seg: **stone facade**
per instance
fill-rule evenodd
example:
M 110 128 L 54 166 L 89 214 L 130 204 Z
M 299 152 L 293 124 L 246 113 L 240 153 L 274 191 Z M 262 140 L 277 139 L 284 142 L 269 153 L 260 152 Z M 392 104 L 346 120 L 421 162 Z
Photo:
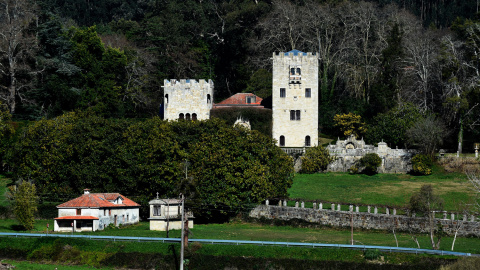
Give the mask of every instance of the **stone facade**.
M 277 140 L 277 145 L 284 147 L 296 147 L 313 146 L 318 144 L 318 59 L 316 55 L 311 53 L 306 53 L 296 50 L 288 52 L 274 53 L 273 58 L 272 108 L 272 113 L 273 123 L 272 134 L 273 138 Z
M 421 233 L 429 233 L 428 219 L 421 217 L 414 217 L 402 215 L 396 215 L 396 209 L 386 209 L 386 213 L 379 213 L 376 207 L 370 212 L 359 212 L 359 208 L 355 206 L 355 212 L 352 204 L 349 211 L 341 211 L 340 205 L 331 204 L 331 209 L 326 209 L 320 204 L 318 208 L 304 208 L 303 202 L 299 208 L 298 201 L 295 207 L 288 207 L 286 204 L 278 203 L 282 206 L 264 205 L 259 205 L 250 212 L 250 217 L 257 218 L 275 219 L 284 220 L 299 219 L 320 225 L 350 228 L 353 216 L 353 227 L 358 229 L 391 230 L 395 228 L 398 231 Z M 444 232 L 448 235 L 454 235 L 456 230 L 460 227 L 458 231 L 458 236 L 480 236 L 480 224 L 474 216 L 464 217 L 461 220 L 449 218 L 455 216 L 444 214 L 444 219 L 435 219 L 436 223 L 441 225 Z
M 212 80 L 208 80 L 208 82 L 202 79 L 198 81 L 191 79 L 187 79 L 177 80 L 174 79 L 170 80 L 164 80 L 164 119 L 169 120 L 185 119 L 188 120 L 205 120 L 210 118 L 210 111 L 213 105 L 213 95 L 214 85 Z
M 335 157 L 335 160 L 328 166 L 327 171 L 336 172 L 346 172 L 367 153 L 377 153 L 382 160 L 382 165 L 378 168 L 379 173 L 406 173 L 411 170 L 411 159 L 414 154 L 412 151 L 401 149 L 392 149 L 383 142 L 378 143 L 378 147 L 374 147 L 373 145 L 366 145 L 363 139 L 357 140 L 353 135 L 344 140 L 337 140 L 336 145 L 330 145 L 326 148 L 329 150 L 330 155 Z

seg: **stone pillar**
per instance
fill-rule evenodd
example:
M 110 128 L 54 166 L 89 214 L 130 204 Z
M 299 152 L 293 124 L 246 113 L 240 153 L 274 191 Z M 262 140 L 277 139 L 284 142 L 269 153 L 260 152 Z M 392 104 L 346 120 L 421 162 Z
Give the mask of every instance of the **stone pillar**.
M 298 208 L 299 206 L 299 204 L 297 200 L 295 203 L 295 208 Z
M 284 200 L 283 202 L 283 206 L 286 207 L 287 205 L 287 200 Z
M 359 211 L 359 206 L 356 206 L 356 209 L 355 209 L 358 214 Z
M 467 221 L 467 215 L 465 213 L 463 216 L 463 221 Z
M 265 206 L 266 204 L 268 207 L 269 203 L 269 201 L 268 198 L 265 202 Z
M 314 202 L 313 204 L 313 208 L 315 211 L 316 207 L 316 202 Z
M 305 208 L 305 204 L 302 200 L 301 204 L 301 208 Z
M 367 208 L 367 212 L 370 213 L 371 213 L 371 206 L 368 206 Z
M 443 219 L 447 219 L 447 213 L 445 210 L 443 213 Z
M 475 216 L 473 215 L 470 216 L 470 221 L 473 222 L 475 221 Z
M 455 220 L 455 214 L 453 213 L 451 213 L 451 219 L 452 221 Z
M 341 211 L 341 205 L 339 204 L 337 204 L 337 211 Z
M 389 209 L 390 208 L 386 208 L 386 215 L 389 215 L 390 214 Z
M 278 206 L 282 206 L 282 200 L 279 200 L 278 205 Z
M 331 206 L 331 210 L 334 211 L 335 210 L 335 206 L 332 202 Z
M 350 205 L 349 207 L 349 211 L 352 212 L 353 212 L 353 205 Z
M 374 210 L 374 214 L 378 214 L 378 209 L 375 205 Z
M 323 208 L 323 203 L 320 202 L 319 204 L 319 208 L 317 209 L 322 210 Z
M 394 208 L 393 211 L 393 215 L 396 215 L 396 208 Z

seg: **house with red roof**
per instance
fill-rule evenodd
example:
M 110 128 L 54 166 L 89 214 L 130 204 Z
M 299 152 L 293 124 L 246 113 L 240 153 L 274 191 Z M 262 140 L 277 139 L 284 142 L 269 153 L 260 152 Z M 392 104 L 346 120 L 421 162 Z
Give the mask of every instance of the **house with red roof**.
M 85 189 L 83 195 L 72 200 L 66 202 L 57 206 L 58 212 L 58 216 L 55 220 L 54 225 L 54 231 L 63 232 L 68 232 L 91 231 L 102 230 L 111 224 L 115 226 L 134 224 L 139 222 L 139 211 L 140 205 L 124 196 L 118 193 L 90 193 L 90 189 Z
M 264 107 L 261 103 L 263 99 L 259 97 L 252 93 L 238 93 L 218 103 L 214 104 L 213 108 L 237 107 L 255 107 L 264 108 Z

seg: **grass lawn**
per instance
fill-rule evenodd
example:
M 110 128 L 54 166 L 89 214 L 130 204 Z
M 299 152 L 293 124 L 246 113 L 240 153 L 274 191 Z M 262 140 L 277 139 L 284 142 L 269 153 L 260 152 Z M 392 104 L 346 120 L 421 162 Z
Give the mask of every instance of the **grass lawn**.
M 349 244 L 350 238 L 350 230 L 345 230 L 330 228 L 299 228 L 288 226 L 273 226 L 235 221 L 224 224 L 196 224 L 191 231 L 190 239 L 215 239 L 238 240 L 270 241 L 283 242 L 326 243 L 339 244 Z M 118 236 L 151 237 L 166 237 L 166 232 L 150 231 L 148 222 L 141 222 L 139 224 L 116 229 L 111 229 L 81 234 L 88 234 Z M 393 246 L 397 246 L 392 232 L 358 230 L 354 230 L 354 238 L 356 244 Z M 455 245 L 455 251 L 480 254 L 480 240 L 477 238 L 457 238 Z M 416 246 L 412 239 L 411 235 L 404 233 L 397 233 L 397 237 L 400 247 L 404 247 L 415 248 Z M 13 229 L 17 223 L 15 220 L 0 220 L 0 232 L 15 232 Z M 46 233 L 46 224 L 49 223 L 52 228 L 53 220 L 38 220 L 32 233 Z M 441 244 L 441 250 L 450 250 L 453 239 L 453 237 L 443 237 Z M 428 235 L 418 235 L 420 247 L 430 249 L 430 245 Z M 172 230 L 168 236 L 172 238 L 180 238 L 181 230 Z
M 457 173 L 444 173 L 441 168 L 435 166 L 433 175 L 425 176 L 414 176 L 406 174 L 378 174 L 373 176 L 361 175 L 362 174 L 353 175 L 344 173 L 297 174 L 294 179 L 292 187 L 288 190 L 290 198 L 309 200 L 316 200 L 343 203 L 356 203 L 386 205 L 402 207 L 406 206 L 412 194 L 419 191 L 421 186 L 425 184 L 431 184 L 434 188 L 435 193 L 441 196 L 445 202 L 445 209 L 454 211 L 458 202 L 469 202 L 473 197 L 473 193 L 469 185 L 467 177 L 463 174 Z
M 97 268 L 90 266 L 71 265 L 55 264 L 48 264 L 34 263 L 26 261 L 25 261 L 24 261 L 2 260 L 3 263 L 7 263 L 12 265 L 15 266 L 15 269 L 30 270 L 50 270 L 54 269 L 69 270 L 83 270 L 90 269 L 105 270 L 112 270 L 115 268 Z

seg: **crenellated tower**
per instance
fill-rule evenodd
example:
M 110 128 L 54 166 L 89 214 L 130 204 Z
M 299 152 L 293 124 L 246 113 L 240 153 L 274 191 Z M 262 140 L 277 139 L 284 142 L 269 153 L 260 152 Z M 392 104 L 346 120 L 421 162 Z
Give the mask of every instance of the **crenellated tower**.
M 288 52 L 274 53 L 273 58 L 272 108 L 273 125 L 272 130 L 272 137 L 277 140 L 277 144 L 282 147 L 296 147 L 313 146 L 318 144 L 318 59 L 315 53 L 305 53 L 297 50 L 293 50 Z
M 213 105 L 213 93 L 214 85 L 212 80 L 208 80 L 208 82 L 202 79 L 198 81 L 191 79 L 185 79 L 177 80 L 174 79 L 170 80 L 164 80 L 164 119 L 169 120 L 185 119 L 186 120 L 205 120 L 210 118 L 210 111 Z

